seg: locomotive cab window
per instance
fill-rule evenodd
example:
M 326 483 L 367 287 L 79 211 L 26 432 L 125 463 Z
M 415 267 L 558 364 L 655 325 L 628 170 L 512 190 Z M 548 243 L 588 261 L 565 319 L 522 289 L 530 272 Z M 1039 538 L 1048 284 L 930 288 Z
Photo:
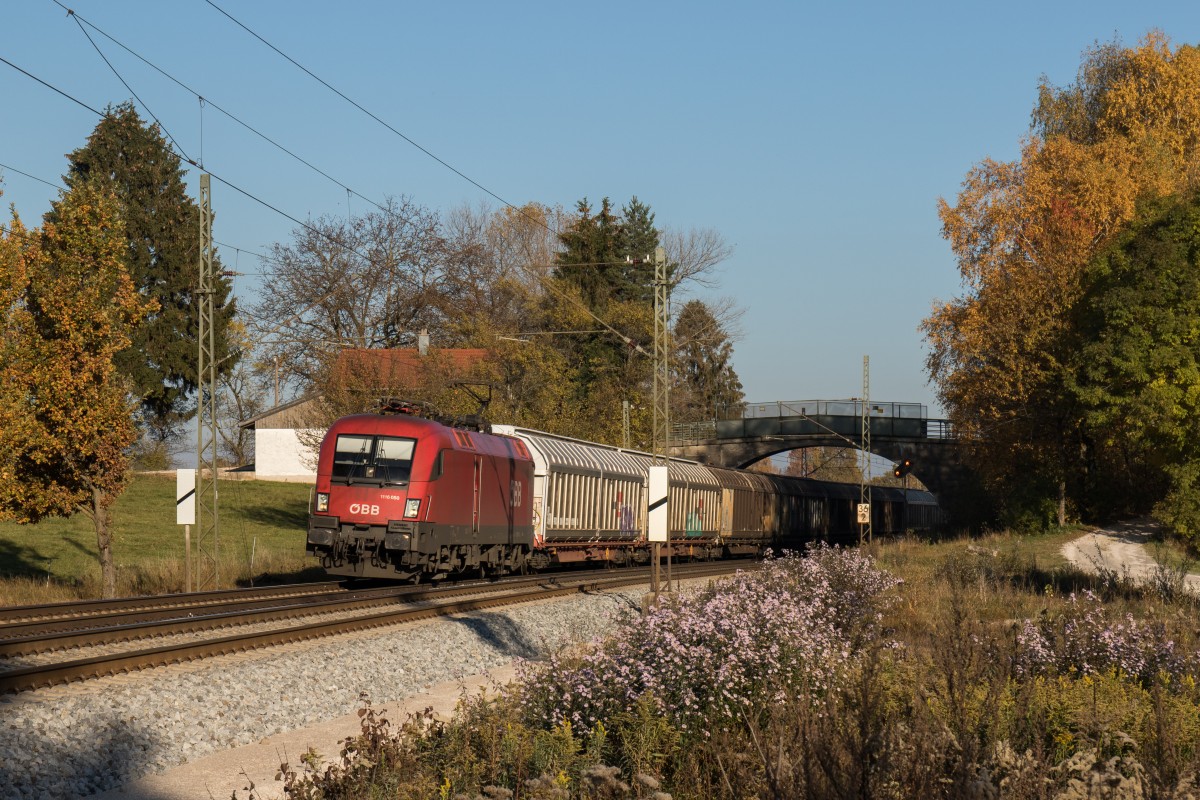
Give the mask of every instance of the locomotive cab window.
M 364 481 L 383 485 L 388 484 L 406 483 L 410 477 L 415 440 L 395 437 L 345 434 L 340 434 L 336 440 L 332 475 L 333 479 L 347 482 Z

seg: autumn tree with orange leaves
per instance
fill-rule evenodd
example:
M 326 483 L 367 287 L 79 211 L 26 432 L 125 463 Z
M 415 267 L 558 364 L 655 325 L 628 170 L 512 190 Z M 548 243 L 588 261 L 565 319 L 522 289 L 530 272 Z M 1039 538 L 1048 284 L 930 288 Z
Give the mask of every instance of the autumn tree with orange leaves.
M 1086 51 L 1075 83 L 1062 88 L 1042 81 L 1030 131 L 1015 162 L 982 161 L 969 171 L 954 204 L 940 200 L 939 211 L 944 234 L 957 258 L 964 294 L 934 307 L 922 326 L 931 350 L 926 365 L 943 404 L 974 455 L 975 464 L 1011 522 L 1066 522 L 1072 502 L 1078 505 L 1099 445 L 1084 423 L 1085 414 L 1072 387 L 1078 364 L 1078 339 L 1072 334 L 1072 312 L 1086 289 L 1087 266 L 1135 216 L 1141 203 L 1195 189 L 1200 172 L 1200 50 L 1191 46 L 1172 47 L 1165 35 L 1152 32 L 1133 49 L 1106 43 Z
M 76 185 L 60 199 L 57 222 L 31 232 L 14 216 L 10 233 L 0 239 L 0 304 L 4 359 L 0 374 L 0 517 L 26 523 L 83 512 L 95 526 L 105 598 L 115 596 L 116 582 L 109 509 L 128 481 L 127 449 L 136 439 L 130 388 L 114 369 L 113 356 L 129 345 L 132 330 L 148 313 L 151 305 L 140 298 L 124 267 L 125 236 L 116 198 L 107 190 L 89 182 Z

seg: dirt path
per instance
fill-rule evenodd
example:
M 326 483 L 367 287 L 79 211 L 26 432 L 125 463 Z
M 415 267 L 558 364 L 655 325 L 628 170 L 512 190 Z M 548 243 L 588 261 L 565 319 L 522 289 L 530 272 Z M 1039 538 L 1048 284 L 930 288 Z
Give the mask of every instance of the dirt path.
M 1150 579 L 1160 567 L 1150 540 L 1160 529 L 1157 523 L 1144 519 L 1115 524 L 1082 536 L 1064 545 L 1062 551 L 1063 557 L 1079 568 L 1092 573 L 1110 570 L 1119 575 L 1127 574 L 1138 582 Z M 1189 590 L 1200 593 L 1200 574 L 1190 573 L 1185 580 Z

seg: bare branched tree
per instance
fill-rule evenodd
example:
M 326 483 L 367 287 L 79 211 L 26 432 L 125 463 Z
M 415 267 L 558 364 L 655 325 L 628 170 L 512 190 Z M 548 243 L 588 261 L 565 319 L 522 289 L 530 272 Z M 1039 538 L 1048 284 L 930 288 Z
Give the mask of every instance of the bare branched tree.
M 563 210 L 531 203 L 519 208 L 492 209 L 485 205 L 461 207 L 449 212 L 444 223 L 450 255 L 447 282 L 447 296 L 463 314 L 456 315 L 458 339 L 464 343 L 475 339 L 477 344 L 486 345 L 474 335 L 479 331 L 515 333 L 525 330 L 530 323 L 528 303 L 542 296 L 557 251 L 560 247 L 558 233 L 563 222 Z
M 732 254 L 733 249 L 714 228 L 686 229 L 667 229 L 662 231 L 660 239 L 668 261 L 675 266 L 673 277 L 675 286 L 686 289 L 691 284 L 708 289 L 714 288 L 718 282 L 716 275 L 717 267 Z
M 383 209 L 347 221 L 326 216 L 294 232 L 291 244 L 275 244 L 261 302 L 254 308 L 254 327 L 260 336 L 269 331 L 260 345 L 265 361 L 279 360 L 284 381 L 304 389 L 311 386 L 340 349 L 412 346 L 419 328 L 436 328 L 444 316 L 448 249 L 438 215 L 403 198 L 388 200 Z

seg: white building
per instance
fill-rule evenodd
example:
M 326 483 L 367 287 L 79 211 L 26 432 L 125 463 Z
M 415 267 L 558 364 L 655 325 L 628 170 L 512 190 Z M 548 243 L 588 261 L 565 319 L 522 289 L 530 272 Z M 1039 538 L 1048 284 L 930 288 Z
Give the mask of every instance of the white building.
M 334 369 L 341 385 L 371 388 L 364 396 L 384 397 L 402 395 L 407 388 L 426 386 L 433 380 L 447 381 L 469 375 L 490 355 L 485 349 L 430 349 L 428 334 L 422 331 L 417 349 L 346 349 L 340 353 Z M 239 427 L 253 429 L 255 441 L 255 479 L 315 482 L 317 453 L 312 443 L 318 443 L 325 431 L 309 427 L 317 417 L 316 396 L 306 396 L 278 406 L 239 423 Z
M 317 453 L 301 439 L 318 440 L 323 431 L 319 430 L 302 428 L 303 420 L 310 416 L 315 399 L 309 397 L 303 397 L 273 408 L 239 423 L 240 427 L 254 430 L 255 446 L 254 478 L 266 480 L 309 482 L 315 481 Z

